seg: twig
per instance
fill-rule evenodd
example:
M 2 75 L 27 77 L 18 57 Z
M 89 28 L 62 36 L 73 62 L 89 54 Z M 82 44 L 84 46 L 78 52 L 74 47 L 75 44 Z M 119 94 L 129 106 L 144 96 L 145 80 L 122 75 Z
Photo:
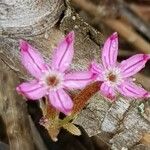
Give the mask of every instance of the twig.
M 146 22 L 145 24 L 144 20 L 139 17 L 125 2 L 121 0 L 117 0 L 118 2 L 117 6 L 118 6 L 119 11 L 122 16 L 126 17 L 129 22 L 140 32 L 144 35 L 150 40 L 150 27 Z
M 139 5 L 133 4 L 129 7 L 131 7 L 133 11 L 141 17 L 142 17 L 143 20 L 148 21 L 150 20 L 150 14 L 149 16 L 150 12 L 150 6 L 144 5 Z
M 100 11 L 99 13 L 99 8 L 97 6 L 90 2 L 88 2 L 85 0 L 79 1 L 81 0 L 71 0 L 82 9 L 88 13 L 90 15 L 96 17 L 101 21 L 112 29 L 118 32 L 119 34 L 140 51 L 144 53 L 150 53 L 150 44 L 146 41 L 130 27 L 126 24 L 121 22 L 120 20 L 109 18 L 104 18 L 102 17 Z
M 115 19 L 105 19 L 103 22 L 112 29 L 116 31 L 127 41 L 136 47 L 138 51 L 141 51 L 143 53 L 150 53 L 150 44 L 144 40 L 141 36 L 134 31 L 131 27 L 124 23 L 119 20 Z

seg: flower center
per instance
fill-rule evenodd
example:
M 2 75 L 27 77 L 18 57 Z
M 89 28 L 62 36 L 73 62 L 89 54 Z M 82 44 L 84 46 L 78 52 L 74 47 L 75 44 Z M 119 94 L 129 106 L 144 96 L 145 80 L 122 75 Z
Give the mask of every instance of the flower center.
M 104 73 L 104 80 L 111 86 L 115 86 L 121 84 L 122 80 L 122 77 L 120 69 L 116 68 L 111 68 L 111 70 L 106 70 Z
M 48 77 L 47 77 L 46 81 L 47 85 L 52 86 L 50 87 L 54 87 L 58 85 L 60 81 L 59 80 L 56 76 L 50 76 Z
M 45 72 L 45 73 L 40 80 L 41 84 L 43 84 L 50 90 L 56 90 L 60 88 L 61 88 L 61 87 L 63 84 L 64 77 L 62 76 L 65 76 L 61 73 L 56 71 L 51 71 L 52 70 Z
M 117 77 L 115 77 L 117 76 L 112 73 L 109 73 L 107 78 L 112 82 L 116 82 Z

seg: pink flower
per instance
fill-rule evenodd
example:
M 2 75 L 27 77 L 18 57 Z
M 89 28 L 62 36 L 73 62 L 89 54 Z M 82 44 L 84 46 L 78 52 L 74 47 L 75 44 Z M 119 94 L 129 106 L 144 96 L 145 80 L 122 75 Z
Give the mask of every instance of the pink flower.
M 44 59 L 42 57 L 37 50 L 30 45 L 25 41 L 21 40 L 20 43 L 21 55 L 21 59 L 22 63 L 24 66 L 28 71 L 35 79 L 29 82 L 22 83 L 22 84 L 17 87 L 17 91 L 28 98 L 32 100 L 37 100 L 43 97 L 44 96 L 48 96 L 50 104 L 58 110 L 66 114 L 70 113 L 72 109 L 73 105 L 73 103 L 70 97 L 65 90 L 66 89 L 80 89 L 84 87 L 90 82 L 91 82 L 93 78 L 93 74 L 89 71 L 74 72 L 68 73 L 66 72 L 68 69 L 73 58 L 74 50 L 73 46 L 74 44 L 74 32 L 70 32 L 65 38 L 58 46 L 55 50 L 55 52 L 53 56 L 52 63 L 51 65 L 45 63 Z
M 148 92 L 141 87 L 133 83 L 133 79 L 131 77 L 141 70 L 145 66 L 146 62 L 150 59 L 150 55 L 148 54 L 138 54 L 133 56 L 128 59 L 123 61 L 120 63 L 117 62 L 118 48 L 118 37 L 117 33 L 114 33 L 107 39 L 102 50 L 102 64 L 98 64 L 94 62 L 91 63 L 90 70 L 95 74 L 97 74 L 97 79 L 95 80 L 102 81 L 103 81 L 102 86 L 101 84 L 100 90 L 101 94 L 108 98 L 110 100 L 114 100 L 115 97 L 118 92 L 125 96 L 130 97 L 139 98 L 143 98 L 148 96 Z

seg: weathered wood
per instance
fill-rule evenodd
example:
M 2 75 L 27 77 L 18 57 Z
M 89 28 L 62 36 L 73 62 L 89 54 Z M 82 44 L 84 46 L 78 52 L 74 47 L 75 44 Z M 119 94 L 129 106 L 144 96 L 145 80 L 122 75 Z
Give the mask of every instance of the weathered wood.
M 35 144 L 36 148 L 36 150 L 48 150 L 43 140 L 42 139 L 42 138 L 39 132 L 38 131 L 38 130 L 35 125 L 33 121 L 29 115 L 29 120 L 30 124 L 33 137 L 33 140 Z
M 103 126 L 102 130 L 106 131 L 105 129 L 109 129 L 108 128 L 104 128 L 104 126 L 110 126 L 116 122 L 117 122 L 117 126 L 115 123 L 115 129 L 113 132 L 110 128 L 110 130 L 107 130 L 107 132 L 111 132 L 111 133 L 115 134 L 111 140 L 110 141 L 111 145 L 112 143 L 112 149 L 116 150 L 120 150 L 123 147 L 130 148 L 140 141 L 144 134 L 150 132 L 150 123 L 148 120 L 144 119 L 140 113 L 138 106 L 139 106 L 139 102 L 137 101 L 127 102 L 130 100 L 124 100 L 124 103 L 120 103 L 122 102 L 122 99 L 120 99 L 114 103 L 109 110 L 106 115 L 103 122 Z M 108 114 L 116 120 L 110 119 L 112 121 L 107 122 L 107 125 L 105 121 L 106 120 L 108 119 Z M 115 109 L 115 111 L 111 111 L 114 109 Z M 125 111 L 123 114 L 122 112 L 125 110 Z M 124 108 L 124 109 L 122 108 L 123 106 Z M 120 109 L 121 108 L 123 109 Z M 114 113 L 115 112 L 117 113 Z
M 32 136 L 30 133 L 30 128 L 29 124 L 28 115 L 25 101 L 21 98 L 23 97 L 19 96 L 15 90 L 16 86 L 18 83 L 19 79 L 13 71 L 9 70 L 7 66 L 4 64 L 2 60 L 0 60 L 0 67 L 1 65 L 0 72 L 0 115 L 4 121 L 4 122 L 6 126 L 6 132 L 9 140 L 10 150 L 34 150 L 34 145 L 32 140 Z
M 126 3 L 122 0 L 117 0 L 116 4 L 121 15 L 128 19 L 129 22 L 140 32 L 144 35 L 150 40 L 150 25 L 147 23 L 143 21 L 143 19 L 138 16 L 127 4 L 128 3 Z
M 13 36 L 20 36 L 24 35 L 29 36 L 36 35 L 41 33 L 55 25 L 55 24 L 60 18 L 61 13 L 64 9 L 64 5 L 63 0 L 1 0 L 0 3 L 0 35 Z

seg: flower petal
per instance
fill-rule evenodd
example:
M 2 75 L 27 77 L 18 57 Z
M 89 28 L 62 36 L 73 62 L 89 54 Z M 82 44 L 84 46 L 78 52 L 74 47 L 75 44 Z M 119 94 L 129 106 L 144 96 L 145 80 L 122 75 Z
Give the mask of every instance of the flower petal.
M 104 44 L 104 46 L 102 50 L 102 62 L 105 68 L 107 68 L 115 66 L 117 60 L 118 50 L 118 36 L 116 32 L 114 33 L 108 38 Z
M 102 65 L 100 64 L 98 64 L 93 61 L 90 65 L 90 69 L 89 69 L 93 74 L 97 75 L 98 78 L 97 79 L 101 81 L 103 81 L 103 73 L 104 69 Z
M 145 67 L 146 62 L 150 59 L 150 55 L 146 54 L 137 54 L 133 56 L 128 59 L 121 62 L 120 67 L 121 68 L 123 77 L 129 77 L 135 74 L 141 70 L 141 69 Z
M 73 103 L 70 97 L 63 89 L 60 89 L 56 91 L 50 91 L 49 98 L 49 100 L 52 106 L 56 108 L 58 110 L 62 112 L 67 115 L 68 114 L 70 113 L 73 107 Z
M 55 51 L 52 62 L 52 68 L 53 68 L 60 71 L 64 72 L 67 68 L 68 69 L 69 66 L 72 60 L 74 52 L 74 47 L 73 49 L 74 41 L 74 33 L 73 31 L 69 33 L 65 38 L 58 46 Z
M 83 88 L 92 81 L 94 80 L 95 76 L 96 75 L 94 75 L 89 71 L 80 71 L 82 72 L 78 72 L 70 73 L 65 75 L 64 86 L 70 89 L 70 88 L 73 89 L 81 89 Z
M 146 97 L 146 98 L 150 98 L 150 91 L 147 96 Z
M 20 45 L 21 55 L 21 59 L 22 63 L 27 70 L 28 70 L 31 75 L 37 78 L 39 78 L 41 76 L 42 70 L 46 69 L 45 68 L 44 64 L 45 64 L 44 60 L 37 50 L 27 43 L 26 41 L 20 40 Z
M 100 89 L 100 93 L 107 98 L 109 99 L 107 100 L 114 101 L 115 99 L 116 94 L 115 91 L 112 87 L 108 86 L 105 82 L 101 85 Z
M 148 92 L 144 89 L 142 87 L 138 86 L 132 82 L 130 81 L 125 81 L 124 83 L 117 87 L 118 90 L 122 95 L 135 98 L 144 98 L 148 96 Z
M 28 98 L 33 100 L 37 100 L 41 98 L 45 95 L 46 95 L 47 90 L 46 87 L 43 86 L 39 84 L 36 80 L 33 80 L 29 82 L 25 82 L 21 84 L 16 88 L 17 92 L 23 95 Z

